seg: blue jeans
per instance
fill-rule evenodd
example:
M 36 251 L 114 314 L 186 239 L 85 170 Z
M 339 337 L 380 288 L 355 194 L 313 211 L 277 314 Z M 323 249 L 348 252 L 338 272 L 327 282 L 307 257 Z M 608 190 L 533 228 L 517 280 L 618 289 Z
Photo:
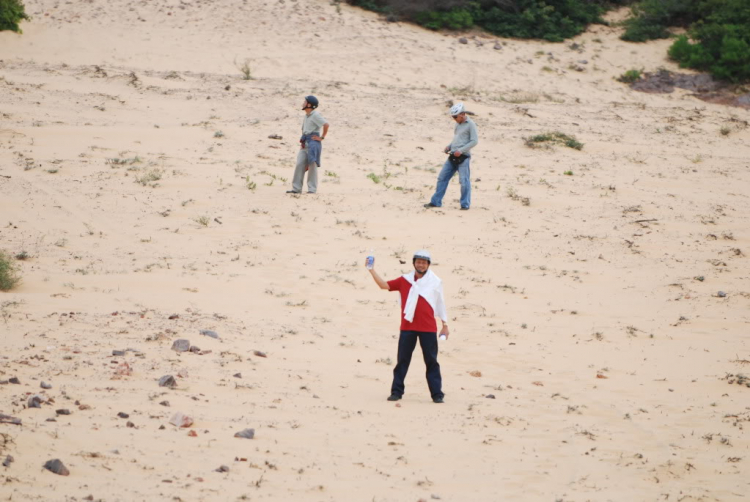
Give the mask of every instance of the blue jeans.
M 408 371 L 417 340 L 419 340 L 426 368 L 426 377 L 430 393 L 433 399 L 444 397 L 439 363 L 437 361 L 438 350 L 437 333 L 433 332 L 402 331 L 399 336 L 397 363 L 393 371 L 393 381 L 391 391 L 393 395 L 403 396 L 405 389 L 404 381 Z
M 436 190 L 430 201 L 434 206 L 441 207 L 443 198 L 447 189 L 449 183 L 457 170 L 459 174 L 459 180 L 461 187 L 460 205 L 464 208 L 469 208 L 471 201 L 470 163 L 471 158 L 469 157 L 462 162 L 457 168 L 453 164 L 450 160 L 446 160 L 438 177 Z

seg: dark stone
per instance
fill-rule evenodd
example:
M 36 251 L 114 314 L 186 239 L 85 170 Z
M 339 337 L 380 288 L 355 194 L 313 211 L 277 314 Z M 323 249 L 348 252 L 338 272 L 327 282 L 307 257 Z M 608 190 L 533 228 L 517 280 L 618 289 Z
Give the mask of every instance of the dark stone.
M 495 395 L 491 394 L 489 394 L 485 396 L 487 399 L 496 399 Z
M 458 42 L 462 44 L 468 44 L 468 39 L 464 37 L 460 37 L 462 38 L 459 38 Z
M 52 385 L 46 382 L 42 381 L 40 385 L 41 388 L 44 389 L 51 389 L 52 387 Z
M 48 460 L 44 465 L 44 468 L 56 474 L 64 476 L 68 476 L 70 473 L 69 471 L 59 459 Z
M 219 335 L 214 331 L 210 330 L 200 330 L 200 334 L 206 336 L 213 337 L 211 338 L 219 339 Z
M 9 380 L 10 383 L 13 384 L 20 384 L 20 382 L 18 378 L 16 377 L 11 377 Z
M 237 373 L 233 375 L 235 378 L 242 378 L 242 377 L 241 373 Z
M 229 467 L 225 465 L 222 465 L 214 471 L 222 473 L 225 472 L 229 472 Z
M 126 419 L 129 418 L 129 414 L 122 412 L 120 412 L 116 415 L 120 418 Z
M 165 400 L 159 403 L 159 404 L 166 407 L 169 407 L 170 405 L 169 401 Z
M 2 464 L 6 468 L 10 466 L 10 465 L 14 460 L 14 459 L 11 455 L 7 455 L 5 459 Z
M 727 294 L 723 291 L 718 291 L 717 296 L 721 298 L 723 298 L 727 296 Z
M 190 344 L 189 340 L 185 339 L 177 339 L 179 340 L 175 340 L 171 348 L 173 350 L 177 352 L 185 352 L 189 350 L 190 348 Z
M 125 356 L 126 352 L 121 350 L 113 350 L 112 353 L 113 356 Z
M 173 376 L 171 375 L 165 375 L 159 379 L 159 386 L 164 387 L 174 388 L 178 385 L 177 384 Z
M 69 415 L 71 414 L 70 410 L 66 409 L 60 409 L 56 410 L 56 412 L 57 415 Z
M 128 421 L 126 424 L 127 427 L 130 428 L 135 428 L 135 424 L 131 421 Z
M 28 403 L 28 407 L 31 408 L 41 408 L 41 404 L 47 401 L 42 396 L 38 395 L 34 395 L 29 398 Z
M 253 439 L 254 437 L 255 431 L 253 428 L 249 428 L 241 431 L 235 434 L 234 437 L 240 438 Z
M 196 346 L 191 346 L 189 350 L 192 353 L 200 353 L 200 348 Z

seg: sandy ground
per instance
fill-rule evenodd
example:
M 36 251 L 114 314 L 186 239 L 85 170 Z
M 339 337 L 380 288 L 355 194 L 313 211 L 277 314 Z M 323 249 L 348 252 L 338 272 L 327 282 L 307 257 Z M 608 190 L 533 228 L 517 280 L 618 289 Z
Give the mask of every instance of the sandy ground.
M 481 33 L 442 34 L 380 20 L 376 15 L 326 1 L 28 1 L 24 34 L 0 33 L 0 245 L 13 255 L 26 251 L 20 287 L 0 295 L 0 412 L 21 419 L 22 426 L 0 422 L 0 455 L 15 460 L 2 470 L 0 500 L 549 501 L 747 501 L 749 452 L 750 390 L 726 374 L 750 373 L 748 257 L 750 250 L 750 112 L 701 102 L 682 90 L 669 95 L 640 95 L 614 79 L 628 69 L 676 68 L 665 57 L 668 41 L 634 45 L 618 40 L 619 29 L 599 26 L 566 44 L 497 40 Z M 372 248 L 379 273 L 389 280 L 409 270 L 412 251 L 429 247 L 434 271 L 444 280 L 453 335 L 440 346 L 446 405 L 432 404 L 417 351 L 402 402 L 387 403 L 400 316 L 396 296 L 379 290 L 361 263 Z M 446 110 L 450 100 L 467 103 L 482 139 L 474 153 L 472 210 L 458 211 L 458 182 L 453 180 L 442 209 L 425 211 L 453 127 Z M 288 196 L 304 96 L 316 93 L 331 128 L 325 147 L 318 195 Z M 585 147 L 528 148 L 523 138 L 553 130 L 574 135 Z M 56 457 L 71 473 L 58 477 L 41 466 Z M 179 353 L 170 349 L 176 339 L 187 339 L 200 351 Z M 187 429 L 169 423 L 178 411 L 195 420 Z M 157 385 L 164 375 L 174 375 L 176 389 Z M 233 437 L 244 428 L 255 428 L 254 440 Z M 254 79 L 243 80 L 239 67 L 247 60 Z M 30 396 L 49 401 L 28 409 Z

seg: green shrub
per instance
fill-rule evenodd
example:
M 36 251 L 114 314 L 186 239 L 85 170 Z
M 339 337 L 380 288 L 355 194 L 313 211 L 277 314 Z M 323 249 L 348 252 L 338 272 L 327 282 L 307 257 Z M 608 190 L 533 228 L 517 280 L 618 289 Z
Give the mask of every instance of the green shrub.
M 706 14 L 704 18 L 694 23 L 688 31 L 688 35 L 681 35 L 669 49 L 669 57 L 678 62 L 680 66 L 710 72 L 715 78 L 736 82 L 750 81 L 750 3 L 746 0 L 703 0 L 701 4 L 701 12 Z
M 11 289 L 20 282 L 20 277 L 18 274 L 18 270 L 10 255 L 4 251 L 0 250 L 0 291 L 7 291 Z
M 23 33 L 19 26 L 18 22 L 22 20 L 28 20 L 29 18 L 25 12 L 25 8 L 22 0 L 0 0 L 0 31 L 9 30 L 16 32 Z
M 624 83 L 632 83 L 637 81 L 641 78 L 642 72 L 641 70 L 631 69 L 622 74 L 617 80 Z
M 389 18 L 401 18 L 417 23 L 430 29 L 467 29 L 475 25 L 500 36 L 522 38 L 537 38 L 558 42 L 581 33 L 590 23 L 602 23 L 601 15 L 614 5 L 630 3 L 631 0 L 347 0 L 353 5 L 389 15 Z
M 700 18 L 699 10 L 700 6 L 706 0 L 643 0 L 633 6 L 631 10 L 631 18 L 625 21 L 626 32 L 620 37 L 624 40 L 634 42 L 643 42 L 648 40 L 669 38 L 670 34 L 666 28 L 673 26 L 680 26 L 685 27 Z

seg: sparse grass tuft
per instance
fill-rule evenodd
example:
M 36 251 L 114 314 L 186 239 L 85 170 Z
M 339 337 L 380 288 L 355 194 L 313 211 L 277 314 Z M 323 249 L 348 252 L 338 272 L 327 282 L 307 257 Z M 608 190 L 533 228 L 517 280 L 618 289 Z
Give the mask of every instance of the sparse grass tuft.
M 0 291 L 8 291 L 14 287 L 20 282 L 20 278 L 17 267 L 8 254 L 4 251 L 0 251 Z
M 381 179 L 380 176 L 379 176 L 374 173 L 371 173 L 367 175 L 367 178 L 371 179 L 374 183 L 378 184 L 381 183 Z
M 726 126 L 725 126 L 720 129 L 720 131 L 721 135 L 726 136 L 730 134 L 731 132 L 731 128 Z
M 619 82 L 631 84 L 641 79 L 642 74 L 642 70 L 631 69 L 620 75 L 617 79 Z
M 249 60 L 246 58 L 242 64 L 238 64 L 235 58 L 234 63 L 237 69 L 241 72 L 243 80 L 253 80 L 252 73 Z
M 205 227 L 209 226 L 210 221 L 210 217 L 206 215 L 195 218 L 193 221 Z
M 221 131 L 216 131 L 214 134 L 214 138 L 221 138 L 225 137 L 225 134 Z
M 16 254 L 15 257 L 17 260 L 24 261 L 30 258 L 31 257 L 27 251 L 23 250 L 22 251 Z
M 159 169 L 153 169 L 146 172 L 141 176 L 137 176 L 134 178 L 135 182 L 145 186 L 152 184 L 162 178 L 164 171 Z
M 564 175 L 571 176 L 573 176 L 573 172 L 572 170 L 568 170 L 564 172 Z
M 253 191 L 257 188 L 257 184 L 253 181 L 250 180 L 249 176 L 247 176 L 246 179 L 246 186 L 249 190 Z
M 560 144 L 573 149 L 580 150 L 585 146 L 574 137 L 557 131 L 554 132 L 536 135 L 528 138 L 524 138 L 525 145 L 531 148 L 547 147 L 550 144 Z

